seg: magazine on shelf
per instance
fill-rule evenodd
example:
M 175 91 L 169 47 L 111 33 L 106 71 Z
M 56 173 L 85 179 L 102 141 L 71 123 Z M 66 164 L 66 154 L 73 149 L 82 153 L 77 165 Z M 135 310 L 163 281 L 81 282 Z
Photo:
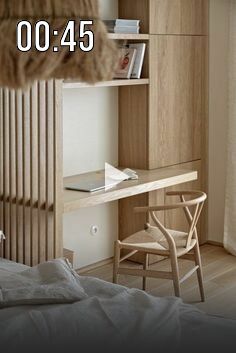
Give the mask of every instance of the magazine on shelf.
M 114 78 L 125 79 L 130 79 L 134 65 L 135 60 L 136 56 L 137 50 L 132 48 L 123 47 L 119 49 L 119 61 L 117 69 L 116 69 Z
M 140 79 L 141 77 L 142 70 L 144 59 L 146 48 L 146 44 L 144 43 L 131 43 L 127 45 L 127 47 L 132 49 L 136 49 L 136 56 L 132 72 L 131 77 L 132 78 L 136 79 Z

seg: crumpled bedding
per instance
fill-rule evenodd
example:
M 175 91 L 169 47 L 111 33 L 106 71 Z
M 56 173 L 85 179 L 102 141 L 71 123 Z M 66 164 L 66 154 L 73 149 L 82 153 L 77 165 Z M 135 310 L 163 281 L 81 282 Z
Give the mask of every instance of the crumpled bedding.
M 181 299 L 173 298 L 159 298 L 153 297 L 141 291 L 107 283 L 97 279 L 86 277 L 79 277 L 80 283 L 86 294 L 86 298 L 73 304 L 33 306 L 22 306 L 0 310 L 0 348 L 3 353 L 17 352 L 21 351 L 28 352 L 63 352 L 67 351 L 90 352 L 186 352 L 234 352 L 236 325 L 236 321 L 208 316 L 192 306 L 184 304 Z
M 86 298 L 86 294 L 80 284 L 77 273 L 72 269 L 68 261 L 64 259 L 57 259 L 36 266 L 32 268 L 27 268 L 20 272 L 14 272 L 10 271 L 6 268 L 0 268 L 0 308 L 23 305 L 72 303 L 80 300 Z

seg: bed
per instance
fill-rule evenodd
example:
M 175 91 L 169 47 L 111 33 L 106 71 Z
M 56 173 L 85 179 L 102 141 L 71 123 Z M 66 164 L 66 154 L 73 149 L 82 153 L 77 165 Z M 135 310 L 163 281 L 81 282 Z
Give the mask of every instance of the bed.
M 180 299 L 172 297 L 166 298 L 159 298 L 153 297 L 140 290 L 129 289 L 93 278 L 78 276 L 65 259 L 55 260 L 58 268 L 55 272 L 54 261 L 46 263 L 41 267 L 46 277 L 42 276 L 38 266 L 32 269 L 27 266 L 0 259 L 0 349 L 1 353 L 24 352 L 62 352 L 75 350 L 81 352 L 119 352 L 206 352 L 210 351 L 219 352 L 235 352 L 236 321 L 206 315 L 193 306 L 184 304 Z M 40 294 L 48 292 L 50 301 L 34 302 L 34 293 L 30 291 L 31 281 L 40 278 Z M 49 289 L 56 288 L 56 297 L 62 286 L 65 293 L 61 296 L 51 299 Z M 26 285 L 17 285 L 18 276 L 23 274 L 27 280 Z M 16 298 L 25 298 L 24 289 L 27 289 L 27 302 L 16 301 Z M 4 291 L 4 287 L 8 287 L 11 281 L 11 290 Z M 64 272 L 60 272 L 62 267 Z

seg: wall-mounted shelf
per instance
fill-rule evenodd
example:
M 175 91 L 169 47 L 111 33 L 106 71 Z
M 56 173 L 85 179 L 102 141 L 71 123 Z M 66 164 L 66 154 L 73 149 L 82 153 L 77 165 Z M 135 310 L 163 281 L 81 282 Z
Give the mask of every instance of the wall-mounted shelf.
M 68 89 L 84 88 L 99 87 L 115 87 L 124 86 L 143 85 L 148 85 L 149 83 L 149 79 L 145 78 L 141 78 L 143 79 L 117 79 L 110 81 L 98 82 L 100 83 L 94 84 L 94 85 L 76 81 L 77 80 L 65 80 L 63 83 L 63 88 Z
M 122 182 L 122 183 L 115 187 L 106 191 L 105 190 L 97 192 L 91 193 L 73 191 L 64 189 L 64 213 L 72 212 L 81 208 L 90 207 L 140 194 L 147 193 L 156 190 L 192 181 L 197 180 L 198 174 L 196 171 L 186 170 L 178 168 L 169 167 L 156 170 L 137 170 L 139 176 L 139 180 Z M 64 185 L 77 182 L 83 180 L 104 180 L 104 171 L 97 171 L 99 172 L 88 173 L 71 177 L 64 178 Z
M 117 40 L 149 40 L 150 38 L 149 34 L 127 34 L 113 33 L 109 33 L 108 36 L 110 39 Z

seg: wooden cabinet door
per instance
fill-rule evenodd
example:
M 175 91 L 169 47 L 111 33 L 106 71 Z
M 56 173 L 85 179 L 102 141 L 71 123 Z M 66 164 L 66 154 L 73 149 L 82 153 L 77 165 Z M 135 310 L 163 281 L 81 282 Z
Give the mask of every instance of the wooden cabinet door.
M 208 30 L 208 8 L 209 4 L 208 0 L 150 0 L 150 34 L 175 34 L 202 35 L 207 34 Z
M 179 164 L 195 160 L 201 159 L 202 131 L 202 124 L 205 117 L 205 100 L 204 75 L 206 62 L 205 57 L 205 37 L 197 36 L 167 36 L 151 36 L 150 45 L 150 77 L 149 142 L 149 168 L 152 169 Z

